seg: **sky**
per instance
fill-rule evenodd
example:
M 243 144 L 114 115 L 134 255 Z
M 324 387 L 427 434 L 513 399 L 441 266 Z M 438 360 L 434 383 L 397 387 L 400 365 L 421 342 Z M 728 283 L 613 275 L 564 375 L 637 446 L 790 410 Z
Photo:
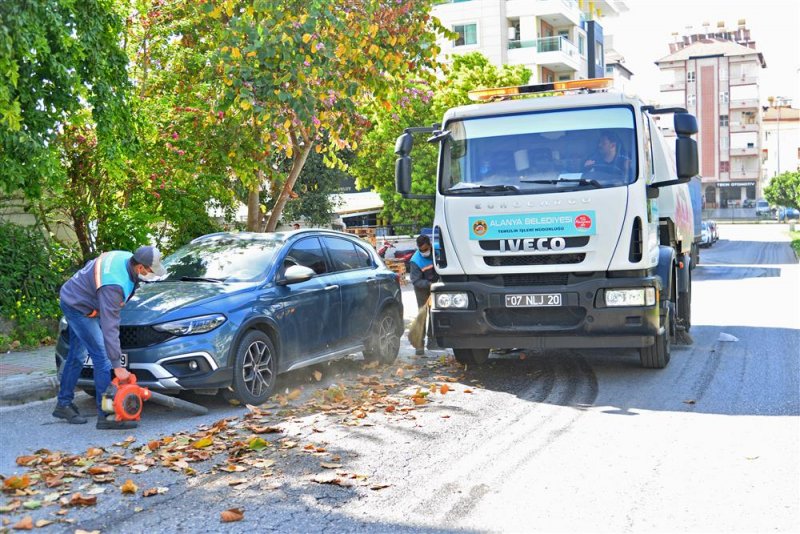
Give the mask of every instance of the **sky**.
M 613 48 L 625 58 L 624 65 L 634 73 L 632 80 L 636 92 L 645 99 L 659 100 L 659 84 L 664 83 L 663 76 L 654 62 L 669 54 L 669 43 L 674 39 L 671 33 L 688 34 L 686 26 L 692 26 L 698 33 L 703 30 L 703 23 L 708 21 L 710 30 L 716 29 L 718 21 L 724 21 L 727 29 L 735 29 L 739 19 L 744 18 L 758 49 L 764 57 L 766 68 L 761 70 L 759 97 L 765 106 L 769 95 L 793 98 L 792 107 L 800 107 L 800 0 L 624 0 L 629 10 L 616 17 L 604 17 L 601 22 L 606 35 L 613 35 Z

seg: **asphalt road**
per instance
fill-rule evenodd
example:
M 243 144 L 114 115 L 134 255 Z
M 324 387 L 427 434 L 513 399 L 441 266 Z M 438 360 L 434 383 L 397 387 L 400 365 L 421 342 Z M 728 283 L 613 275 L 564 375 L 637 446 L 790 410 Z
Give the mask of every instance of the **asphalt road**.
M 301 390 L 301 396 L 283 408 L 275 407 L 262 421 L 281 427 L 282 435 L 265 434 L 272 445 L 251 458 L 273 460 L 275 465 L 236 473 L 220 472 L 226 453 L 192 465 L 197 474 L 189 476 L 154 465 L 142 474 L 118 468 L 115 483 L 101 485 L 79 478 L 69 491 L 100 491 L 97 506 L 70 509 L 60 517 L 57 504 L 28 512 L 34 519 L 73 520 L 48 527 L 51 531 L 100 530 L 104 532 L 259 531 L 419 531 L 798 532 L 800 525 L 800 273 L 784 225 L 720 225 L 721 241 L 701 252 L 701 264 L 694 272 L 693 324 L 690 345 L 673 346 L 671 364 L 664 370 L 641 370 L 636 351 L 567 351 L 516 354 L 494 359 L 487 367 L 464 370 L 443 357 L 414 360 L 407 345 L 398 364 L 381 370 L 365 369 L 354 360 L 294 373 L 281 379 L 280 392 Z M 52 402 L 0 410 L 0 474 L 24 473 L 14 459 L 42 448 L 80 453 L 91 446 L 126 453 L 115 444 L 131 432 L 98 433 L 91 425 L 72 427 L 50 418 Z M 127 456 L 139 445 L 227 417 L 240 417 L 247 411 L 211 398 L 201 398 L 211 409 L 209 416 L 190 418 L 150 405 Z M 358 393 L 358 384 L 390 394 L 371 406 L 359 392 L 358 405 L 336 412 L 299 406 L 330 385 Z M 166 487 L 167 492 L 154 497 L 121 496 L 119 486 L 129 477 L 141 488 Z M 448 383 L 451 392 L 430 393 L 425 404 L 416 407 L 409 397 L 417 390 Z M 220 523 L 220 511 L 241 507 L 245 519 L 234 523 Z M 42 493 L 23 499 L 40 499 L 53 490 L 38 486 Z M 80 406 L 91 411 L 92 401 L 84 396 Z M 14 522 L 25 514 L 2 515 Z

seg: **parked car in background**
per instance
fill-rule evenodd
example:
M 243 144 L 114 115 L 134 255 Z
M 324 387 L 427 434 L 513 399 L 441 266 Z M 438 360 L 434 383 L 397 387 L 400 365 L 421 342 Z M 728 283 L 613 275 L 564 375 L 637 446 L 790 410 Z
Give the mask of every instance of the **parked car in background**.
M 220 233 L 201 237 L 162 260 L 168 276 L 156 282 L 142 284 L 121 312 L 120 341 L 126 364 L 140 385 L 170 393 L 193 389 L 207 393 L 221 389 L 226 396 L 255 406 L 264 402 L 272 393 L 278 374 L 362 351 L 365 359 L 387 363 L 396 359 L 403 330 L 401 293 L 397 275 L 384 265 L 374 248 L 351 234 L 322 230 L 301 230 L 281 233 Z M 64 319 L 55 353 L 59 367 L 69 348 L 68 330 Z M 88 358 L 77 385 L 86 390 L 93 390 L 93 370 Z
M 772 211 L 767 201 L 763 199 L 756 200 L 755 208 L 757 216 L 765 217 L 769 215 Z
M 709 229 L 711 233 L 712 244 L 719 240 L 719 236 L 717 223 L 713 220 L 709 220 L 708 223 Z
M 789 220 L 800 220 L 800 210 L 796 209 L 797 208 L 778 207 L 775 212 L 775 220 L 782 222 Z
M 699 245 L 701 247 L 708 247 L 712 246 L 714 242 L 712 237 L 712 233 L 708 222 L 703 221 L 701 227 L 701 239 Z

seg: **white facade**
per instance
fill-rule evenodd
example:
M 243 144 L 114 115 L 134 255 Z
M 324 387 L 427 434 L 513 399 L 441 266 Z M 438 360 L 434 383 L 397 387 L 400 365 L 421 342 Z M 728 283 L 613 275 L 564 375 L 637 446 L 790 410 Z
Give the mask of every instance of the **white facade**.
M 599 57 L 602 66 L 603 49 L 601 32 L 599 45 L 590 51 L 589 22 L 597 23 L 605 16 L 614 16 L 628 9 L 623 1 L 615 0 L 451 0 L 433 7 L 433 13 L 445 27 L 460 34 L 455 41 L 443 41 L 439 43 L 442 49 L 442 58 L 445 62 L 453 55 L 480 52 L 496 65 L 524 65 L 534 73 L 529 83 L 543 83 L 588 78 L 590 73 L 589 60 L 593 57 Z M 594 77 L 601 77 L 604 73 L 600 72 Z
M 777 107 L 770 107 L 764 114 L 762 120 L 762 127 L 763 139 L 762 144 L 763 166 L 763 173 L 765 185 L 775 176 L 782 173 L 800 170 L 800 109 L 784 105 Z

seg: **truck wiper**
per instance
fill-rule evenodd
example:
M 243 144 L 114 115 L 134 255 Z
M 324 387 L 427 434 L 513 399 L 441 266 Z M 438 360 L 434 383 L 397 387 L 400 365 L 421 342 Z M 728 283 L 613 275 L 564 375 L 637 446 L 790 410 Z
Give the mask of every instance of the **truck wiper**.
M 179 281 L 201 281 L 208 282 L 221 283 L 225 281 L 225 279 L 217 278 L 206 277 L 202 277 L 182 276 Z
M 577 178 L 559 178 L 557 179 L 538 179 L 534 180 L 520 179 L 520 182 L 526 183 L 547 184 L 570 183 L 574 183 L 581 186 L 590 185 L 596 188 L 602 188 L 603 186 L 600 182 L 595 179 Z
M 481 185 L 483 184 L 466 187 L 460 187 L 454 186 L 448 189 L 444 192 L 454 194 L 468 194 L 482 192 L 512 192 L 517 194 L 521 192 L 518 186 L 509 184 Z

